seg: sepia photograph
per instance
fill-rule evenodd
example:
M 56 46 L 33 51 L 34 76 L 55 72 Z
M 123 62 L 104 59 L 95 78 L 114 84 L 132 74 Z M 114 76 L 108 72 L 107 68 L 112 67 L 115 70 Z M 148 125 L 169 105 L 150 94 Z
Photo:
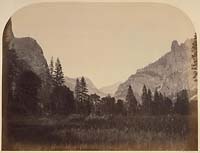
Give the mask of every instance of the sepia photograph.
M 2 150 L 7 151 L 61 151 L 93 150 L 114 151 L 120 150 L 131 151 L 194 151 L 198 150 L 198 89 L 197 85 L 198 77 L 197 39 L 198 35 L 190 18 L 182 11 L 169 5 L 158 3 L 138 3 L 132 2 L 126 3 L 82 2 L 56 2 L 52 3 L 40 3 L 27 6 L 20 9 L 11 16 L 7 22 L 3 32 L 2 80 Z

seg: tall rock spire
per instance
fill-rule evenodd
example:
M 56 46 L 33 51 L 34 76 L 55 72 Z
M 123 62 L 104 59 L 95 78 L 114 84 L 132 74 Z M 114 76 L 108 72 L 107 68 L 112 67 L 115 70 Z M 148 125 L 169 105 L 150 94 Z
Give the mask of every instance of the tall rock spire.
M 4 30 L 3 35 L 3 47 L 6 48 L 4 47 L 8 48 L 10 42 L 14 37 L 14 35 L 12 29 L 12 23 L 11 18 L 10 18 L 7 23 Z
M 177 40 L 173 40 L 172 43 L 171 47 L 171 51 L 175 51 L 179 46 L 179 44 Z

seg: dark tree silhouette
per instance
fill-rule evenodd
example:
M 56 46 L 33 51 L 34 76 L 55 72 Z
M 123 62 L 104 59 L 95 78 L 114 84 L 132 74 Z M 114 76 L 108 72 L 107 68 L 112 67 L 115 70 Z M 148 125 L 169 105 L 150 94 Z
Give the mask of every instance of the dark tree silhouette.
M 64 85 L 65 81 L 64 78 L 64 74 L 62 70 L 61 62 L 60 61 L 58 57 L 55 64 L 55 70 L 54 67 L 53 58 L 52 56 L 49 67 L 49 72 L 51 76 L 53 79 L 54 87 L 50 97 L 50 106 L 49 106 L 52 113 L 63 114 L 67 115 L 75 111 L 76 104 L 75 106 L 75 104 L 73 92 L 67 87 Z
M 96 94 L 91 94 L 90 96 L 90 100 L 91 100 L 93 104 L 100 103 L 100 96 L 95 93 Z
M 167 97 L 164 97 L 162 107 L 163 114 L 168 115 L 166 114 L 171 114 L 172 112 L 172 110 L 173 108 L 171 99 Z
M 80 101 L 80 92 L 81 88 L 79 79 L 77 77 L 76 81 L 75 90 L 75 99 L 78 101 Z
M 100 96 L 95 93 L 96 94 L 91 94 L 90 97 L 90 101 L 92 105 L 92 113 L 95 114 L 100 115 L 101 112 L 100 107 L 101 103 Z
M 52 113 L 63 114 L 67 115 L 75 111 L 75 103 L 73 93 L 70 89 L 65 86 L 56 86 L 53 90 L 52 94 L 51 95 L 51 103 Z
M 187 115 L 189 112 L 189 100 L 187 90 L 183 90 L 178 93 L 177 94 L 177 99 L 175 105 L 175 112 L 182 115 Z
M 162 115 L 164 110 L 162 110 L 166 108 L 163 108 L 164 104 L 164 97 L 160 91 L 159 93 L 158 106 L 157 105 L 158 110 L 158 114 L 161 115 Z
M 131 114 L 135 114 L 136 113 L 137 105 L 137 101 L 135 97 L 131 86 L 129 85 L 127 94 L 126 99 L 126 101 L 128 105 L 128 113 Z
M 54 79 L 54 64 L 53 57 L 51 57 L 51 60 L 49 66 L 49 73 L 52 79 L 53 77 Z
M 148 89 L 147 93 L 147 97 L 146 110 L 148 114 L 151 114 L 152 109 L 151 105 L 152 107 L 152 93 L 150 89 Z
M 61 64 L 59 59 L 58 57 L 55 64 L 54 77 L 55 86 L 63 86 L 65 81 L 64 80 L 64 74 L 63 73 Z
M 116 104 L 115 105 L 115 113 L 118 114 L 124 114 L 125 113 L 124 102 L 123 100 L 119 99 L 118 99 Z
M 80 81 L 79 81 L 78 77 L 76 81 L 75 91 L 75 95 L 77 107 L 77 112 L 82 114 L 89 115 L 91 113 L 93 105 L 91 101 L 89 94 L 88 96 L 88 91 L 86 82 L 84 77 L 82 77 Z
M 84 77 L 82 77 L 80 83 L 80 102 L 85 102 L 88 98 L 88 93 L 87 95 L 88 92 L 87 85 Z
M 148 97 L 148 92 L 146 87 L 144 84 L 142 91 L 142 96 L 141 97 L 142 101 L 142 105 L 143 113 L 145 114 L 149 114 L 149 109 L 150 109 Z
M 92 112 L 92 109 L 93 105 L 89 99 L 84 103 L 86 103 L 85 106 L 85 114 L 88 115 Z
M 114 114 L 115 112 L 114 113 L 115 102 L 115 98 L 110 96 L 109 94 L 108 96 L 104 97 L 100 100 L 102 100 L 102 108 L 101 109 L 104 114 Z
M 152 108 L 151 106 L 152 110 L 152 115 L 156 115 L 160 114 L 160 101 L 159 94 L 157 90 L 155 90 L 154 95 L 153 101 L 152 104 Z
M 17 93 L 16 95 L 18 104 L 16 105 L 18 106 L 17 109 L 18 109 L 17 111 L 30 114 L 35 114 L 38 110 L 39 107 L 38 106 L 39 101 L 38 96 L 38 92 L 41 86 L 41 82 L 40 78 L 33 72 L 31 71 L 24 71 L 19 77 L 19 78 L 17 82 Z

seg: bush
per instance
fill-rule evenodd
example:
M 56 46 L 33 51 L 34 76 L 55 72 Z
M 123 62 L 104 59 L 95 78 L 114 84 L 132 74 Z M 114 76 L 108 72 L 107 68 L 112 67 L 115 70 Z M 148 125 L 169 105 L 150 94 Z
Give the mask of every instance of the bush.
M 56 86 L 56 88 L 55 86 L 51 95 L 51 107 L 52 113 L 57 114 L 63 114 L 67 115 L 71 113 L 75 112 L 75 103 L 73 95 L 73 93 L 70 89 L 65 86 Z
M 19 78 L 17 82 L 17 88 L 16 99 L 14 100 L 11 108 L 13 109 L 12 111 L 18 114 L 24 114 L 24 113 L 28 114 L 32 114 L 36 115 L 39 110 L 39 101 L 38 92 L 41 86 L 41 80 L 34 72 L 30 71 L 24 71 L 19 77 Z

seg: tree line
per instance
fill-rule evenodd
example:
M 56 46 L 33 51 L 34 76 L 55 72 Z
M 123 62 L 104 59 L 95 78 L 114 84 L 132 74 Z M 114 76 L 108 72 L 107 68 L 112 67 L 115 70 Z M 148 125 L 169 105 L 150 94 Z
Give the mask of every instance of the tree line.
M 6 53 L 7 61 L 6 61 L 8 73 L 7 76 L 8 100 L 8 113 L 23 114 L 41 114 L 45 113 L 52 114 L 60 114 L 67 115 L 73 113 L 79 113 L 88 115 L 92 113 L 97 114 L 117 114 L 134 115 L 138 114 L 153 115 L 164 115 L 169 114 L 176 113 L 184 115 L 189 113 L 189 107 L 190 105 L 187 90 L 183 90 L 177 93 L 175 102 L 168 97 L 164 95 L 156 90 L 153 92 L 144 85 L 142 90 L 141 101 L 142 102 L 138 102 L 134 94 L 133 90 L 131 86 L 128 87 L 127 92 L 126 98 L 123 100 L 118 98 L 117 100 L 109 95 L 101 98 L 98 94 L 88 94 L 87 83 L 84 77 L 80 78 L 81 79 L 77 78 L 76 82 L 75 91 L 72 91 L 65 85 L 64 74 L 62 70 L 62 66 L 59 58 L 57 58 L 55 64 L 52 56 L 49 66 L 49 70 L 50 82 L 52 82 L 52 90 L 48 102 L 42 102 L 40 98 L 40 90 L 42 85 L 42 81 L 39 76 L 35 74 L 27 64 L 22 59 L 18 59 L 17 55 L 15 50 L 8 50 Z M 192 63 L 191 67 L 193 71 L 193 75 L 194 81 L 197 81 L 197 36 L 195 32 L 191 50 L 192 54 Z
M 134 115 L 140 114 L 141 115 L 164 115 L 176 113 L 184 115 L 189 113 L 189 99 L 187 90 L 183 90 L 178 93 L 177 94 L 175 103 L 174 104 L 170 98 L 155 90 L 154 93 L 144 85 L 142 89 L 141 102 L 138 102 L 134 94 L 132 87 L 129 85 L 126 96 L 124 100 L 120 99 L 114 99 L 116 98 L 109 95 L 101 98 L 98 94 L 89 94 L 86 81 L 84 77 L 78 78 L 76 79 L 76 83 L 74 93 L 67 87 L 65 86 L 64 82 L 64 75 L 62 71 L 62 67 L 59 59 L 57 59 L 55 65 L 54 69 L 53 59 L 52 57 L 49 67 L 49 71 L 52 79 L 54 83 L 54 87 L 51 98 L 51 109 L 53 113 L 66 114 L 74 113 L 78 113 L 87 115 L 92 114 L 100 115 L 109 114 Z
M 59 58 L 56 59 L 55 66 L 54 65 L 53 57 L 52 57 L 50 62 L 49 69 L 49 73 L 51 77 L 51 79 L 53 83 L 53 89 L 50 96 L 50 101 L 48 109 L 49 113 L 54 114 L 58 114 L 67 115 L 71 113 L 74 113 L 75 109 L 75 104 L 73 92 L 65 85 L 64 74 L 62 70 L 61 62 L 60 62 Z
M 58 57 L 55 63 L 55 65 L 52 57 L 49 67 L 49 71 L 50 77 L 52 84 L 52 89 L 49 101 L 45 107 L 40 100 L 39 95 L 40 90 L 41 86 L 41 79 L 33 72 L 28 70 L 20 74 L 16 82 L 15 88 L 15 94 L 12 93 L 13 87 L 11 87 L 12 81 L 9 84 L 9 95 L 10 99 L 9 104 L 11 111 L 20 114 L 40 114 L 45 113 L 52 114 L 68 115 L 72 113 L 77 113 L 87 115 L 91 114 L 102 115 L 108 114 L 116 115 L 118 114 L 131 116 L 139 114 L 140 115 L 164 115 L 176 113 L 180 114 L 185 115 L 189 113 L 189 99 L 188 95 L 187 90 L 183 90 L 178 93 L 177 94 L 175 103 L 174 104 L 170 98 L 155 90 L 154 93 L 144 85 L 142 91 L 141 102 L 137 101 L 131 86 L 128 87 L 126 96 L 124 100 L 118 98 L 117 100 L 109 95 L 101 98 L 98 94 L 89 94 L 88 92 L 87 83 L 84 77 L 80 78 L 81 79 L 77 78 L 74 92 L 72 91 L 65 85 L 64 74 L 62 70 L 62 66 Z M 9 61 L 11 68 L 9 73 L 11 73 L 8 78 L 10 81 L 13 77 L 12 73 L 19 70 L 12 63 L 19 63 L 14 60 Z M 15 57 L 15 52 L 11 51 L 10 57 Z
M 142 101 L 138 102 L 134 95 L 134 93 L 131 86 L 128 87 L 127 94 L 125 100 L 119 99 L 116 100 L 115 97 L 112 97 L 109 95 L 105 97 L 99 98 L 101 97 L 95 94 L 90 95 L 90 100 L 92 107 L 92 113 L 99 115 L 110 114 L 119 114 L 128 116 L 141 115 L 154 115 L 152 116 L 167 115 L 173 114 L 188 115 L 189 113 L 189 108 L 190 106 L 188 94 L 187 90 L 183 90 L 178 93 L 177 92 L 176 100 L 173 104 L 172 100 L 169 97 L 165 96 L 161 93 L 156 90 L 155 89 L 154 96 L 149 88 L 148 90 L 144 84 L 141 97 Z
M 78 78 L 76 82 L 75 93 L 75 100 L 78 106 L 79 106 L 78 113 L 82 112 L 83 114 L 84 110 L 86 114 L 90 114 L 91 113 L 99 115 L 109 114 L 134 115 L 152 115 L 156 116 L 157 115 L 161 115 L 178 114 L 185 115 L 189 114 L 189 99 L 187 90 L 183 90 L 178 93 L 177 92 L 176 100 L 173 104 L 172 100 L 170 98 L 155 90 L 154 94 L 152 94 L 151 90 L 146 87 L 145 85 L 143 86 L 141 98 L 142 102 L 138 102 L 134 95 L 134 93 L 131 86 L 128 87 L 127 94 L 125 100 L 119 99 L 116 100 L 115 97 L 111 97 L 110 95 L 101 98 L 99 95 L 95 94 L 88 94 L 88 91 L 86 83 L 84 77 L 81 77 L 81 81 L 80 82 Z
M 166 115 L 175 113 L 185 115 L 189 113 L 189 99 L 187 90 L 183 90 L 176 94 L 176 101 L 173 103 L 171 99 L 160 92 L 157 91 L 157 88 L 154 92 L 154 94 L 151 93 L 153 92 L 144 85 L 142 91 L 141 100 L 142 101 L 141 103 L 137 102 L 136 98 L 135 97 L 131 86 L 129 86 L 128 91 L 126 98 L 126 102 L 128 103 L 128 109 L 127 109 L 129 114 L 136 114 L 155 115 Z

